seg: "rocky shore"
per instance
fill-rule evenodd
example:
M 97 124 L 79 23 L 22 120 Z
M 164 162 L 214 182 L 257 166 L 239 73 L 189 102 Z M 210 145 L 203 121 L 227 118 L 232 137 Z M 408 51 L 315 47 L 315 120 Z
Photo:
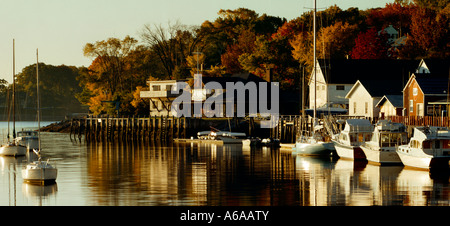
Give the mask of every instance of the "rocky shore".
M 47 126 L 41 128 L 41 131 L 44 132 L 54 132 L 69 133 L 70 131 L 70 120 L 61 120 L 63 121 L 53 123 Z

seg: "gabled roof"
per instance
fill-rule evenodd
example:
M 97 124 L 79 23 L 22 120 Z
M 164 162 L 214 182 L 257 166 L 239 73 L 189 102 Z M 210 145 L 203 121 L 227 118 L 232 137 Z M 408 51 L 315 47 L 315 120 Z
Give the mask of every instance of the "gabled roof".
M 422 59 L 415 71 L 416 73 L 420 66 L 424 67 L 423 63 L 424 64 L 426 65 L 425 67 L 431 72 L 429 73 L 438 74 L 444 74 L 448 75 L 450 71 L 450 59 Z
M 415 70 L 419 64 L 419 60 L 387 60 L 381 59 L 375 60 L 353 59 L 318 59 L 319 64 L 326 81 L 329 84 L 353 84 L 358 80 L 385 80 L 387 79 L 392 80 L 396 79 L 404 84 Z
M 434 74 L 416 74 L 415 78 L 420 87 L 420 88 L 425 95 L 434 94 L 445 94 L 445 96 L 448 92 L 449 87 L 449 83 L 448 76 L 442 76 Z
M 401 95 L 402 85 L 397 81 L 393 80 L 389 80 L 385 79 L 387 80 L 358 80 L 344 98 L 350 98 L 350 97 L 357 88 L 358 86 L 362 86 L 372 97 L 382 97 L 385 95 Z
M 403 91 L 408 88 L 413 80 L 414 80 L 418 83 L 419 87 L 424 94 L 425 95 L 432 95 L 441 94 L 443 95 L 448 93 L 449 83 L 449 76 L 444 74 L 429 73 L 425 73 L 421 74 L 415 73 L 410 78 L 405 86 L 404 85 Z
M 395 108 L 403 108 L 403 95 L 384 95 L 380 101 L 375 105 L 378 106 L 376 107 L 381 106 L 387 101 L 391 103 Z

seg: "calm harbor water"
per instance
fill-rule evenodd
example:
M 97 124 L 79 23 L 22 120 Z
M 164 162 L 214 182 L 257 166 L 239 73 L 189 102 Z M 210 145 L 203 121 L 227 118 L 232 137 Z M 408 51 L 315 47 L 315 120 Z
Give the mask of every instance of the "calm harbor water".
M 244 148 L 240 145 L 189 144 L 176 144 L 162 145 L 150 143 L 122 143 L 118 144 L 90 143 L 71 141 L 68 134 L 54 133 L 42 133 L 43 157 L 53 162 L 59 170 L 56 184 L 45 186 L 30 185 L 23 182 L 20 170 L 33 155 L 19 158 L 9 157 L 0 157 L 0 205 L 32 206 L 36 205 L 53 206 L 333 206 L 338 205 L 353 206 L 392 205 L 415 206 L 450 206 L 450 184 L 448 175 L 435 175 L 425 171 L 409 169 L 399 166 L 380 166 L 339 159 L 292 156 L 291 152 L 277 149 L 263 148 Z

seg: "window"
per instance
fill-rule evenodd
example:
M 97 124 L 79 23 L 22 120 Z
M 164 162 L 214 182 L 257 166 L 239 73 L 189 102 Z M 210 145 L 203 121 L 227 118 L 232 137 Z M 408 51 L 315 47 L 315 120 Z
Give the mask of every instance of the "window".
M 413 100 L 410 100 L 409 109 L 410 112 L 413 112 L 414 110 L 414 104 Z
M 160 86 L 158 85 L 153 85 L 152 88 L 153 91 L 160 91 Z
M 419 103 L 417 103 L 416 108 L 416 115 L 418 116 L 422 116 L 423 114 L 423 104 Z
M 353 113 L 356 114 L 357 108 L 356 102 L 353 103 L 354 106 Z
M 418 92 L 418 88 L 413 88 L 413 96 L 417 96 Z
M 166 85 L 166 91 L 171 91 L 172 90 L 172 86 L 174 85 Z
M 368 114 L 368 102 L 365 102 L 365 114 Z
M 343 85 L 337 85 L 336 88 L 336 90 L 345 90 L 345 86 Z

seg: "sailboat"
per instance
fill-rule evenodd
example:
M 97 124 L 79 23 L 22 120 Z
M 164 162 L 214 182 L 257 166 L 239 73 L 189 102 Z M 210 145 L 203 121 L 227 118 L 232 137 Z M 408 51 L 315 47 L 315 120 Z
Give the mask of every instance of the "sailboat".
M 333 150 L 334 150 L 334 146 L 330 139 L 329 140 L 317 131 L 322 128 L 317 122 L 316 113 L 317 111 L 316 106 L 316 102 L 315 100 L 313 111 L 313 121 L 314 125 L 312 135 L 308 136 L 301 135 L 297 140 L 295 146 L 295 150 L 292 154 L 307 155 L 330 155 Z M 316 0 L 314 0 L 313 23 L 313 32 L 314 36 L 313 40 L 314 52 L 313 59 L 314 66 L 313 70 L 314 74 L 314 99 L 316 99 L 316 91 L 317 87 L 316 84 L 316 48 Z
M 40 129 L 40 108 L 39 85 L 39 75 L 38 70 L 39 72 L 38 61 L 38 50 L 36 50 L 37 60 L 36 68 L 37 86 L 37 105 L 38 127 L 38 138 L 39 150 L 32 149 L 38 155 L 38 161 L 35 161 L 27 165 L 22 171 L 22 178 L 27 182 L 44 184 L 47 183 L 54 183 L 57 177 L 57 169 L 50 164 L 48 158 L 47 161 L 42 161 L 41 154 L 40 155 L 41 150 Z
M 13 118 L 13 139 L 12 143 L 9 139 L 10 139 L 9 132 L 9 125 L 8 128 L 8 142 L 0 147 L 0 155 L 9 156 L 23 156 L 27 154 L 27 148 L 24 146 L 17 143 L 15 137 L 16 139 L 15 124 L 15 46 L 15 42 L 13 38 L 13 91 L 12 98 Z M 9 121 L 9 116 L 8 118 L 8 123 Z

